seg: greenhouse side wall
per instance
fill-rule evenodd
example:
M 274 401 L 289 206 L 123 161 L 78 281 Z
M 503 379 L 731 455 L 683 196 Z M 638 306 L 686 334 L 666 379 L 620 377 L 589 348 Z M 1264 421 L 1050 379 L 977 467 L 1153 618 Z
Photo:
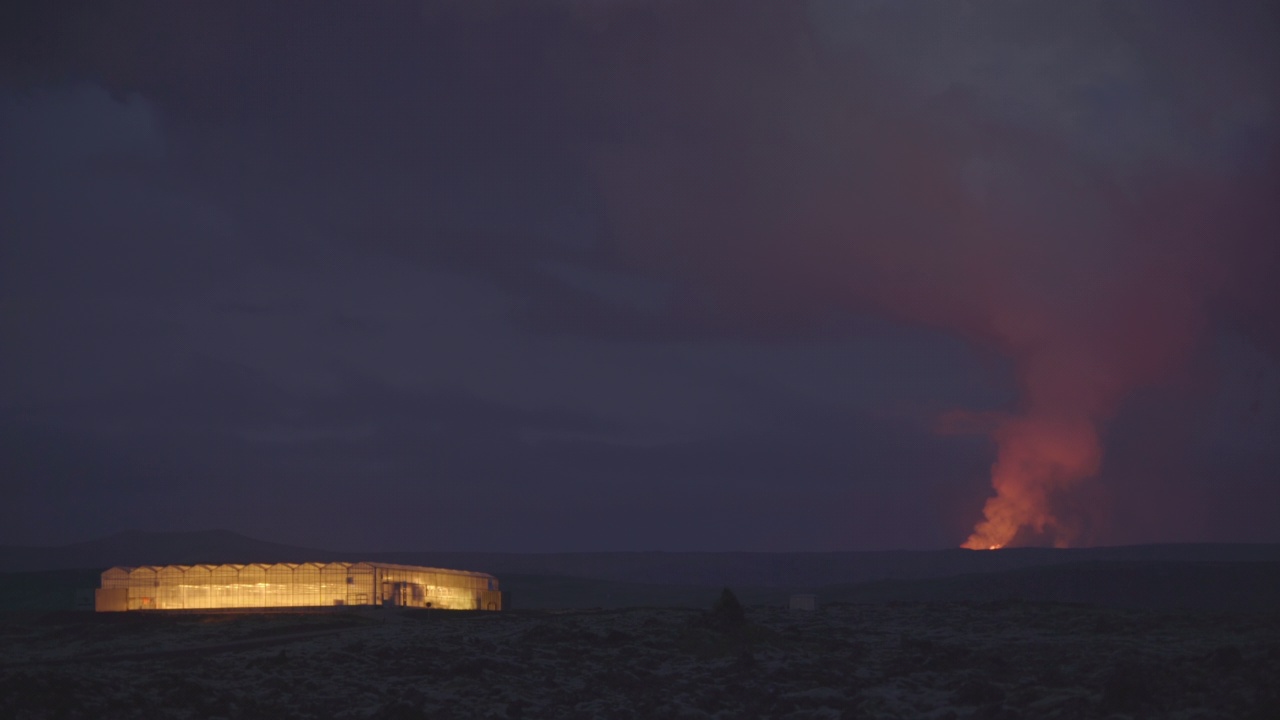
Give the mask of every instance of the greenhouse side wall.
M 447 609 L 477 609 L 500 610 L 502 605 L 497 579 L 487 574 L 434 568 L 362 562 L 358 563 L 300 563 L 149 566 L 112 568 L 102 573 L 102 586 L 95 595 L 95 609 L 101 612 L 152 610 L 215 610 L 366 606 L 375 605 Z

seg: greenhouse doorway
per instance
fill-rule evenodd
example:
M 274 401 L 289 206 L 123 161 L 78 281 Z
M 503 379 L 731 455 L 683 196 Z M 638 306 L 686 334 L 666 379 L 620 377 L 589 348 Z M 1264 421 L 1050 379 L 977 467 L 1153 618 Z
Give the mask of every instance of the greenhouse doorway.
M 423 586 L 416 583 L 401 581 L 386 581 L 383 585 L 383 605 L 397 607 L 419 607 L 424 605 L 425 599 L 425 594 Z

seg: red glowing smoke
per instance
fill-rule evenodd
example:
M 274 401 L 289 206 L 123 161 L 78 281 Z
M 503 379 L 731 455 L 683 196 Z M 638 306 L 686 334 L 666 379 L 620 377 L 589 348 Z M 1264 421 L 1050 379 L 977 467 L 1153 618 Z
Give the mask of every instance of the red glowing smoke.
M 709 292 L 691 297 L 687 310 L 785 325 L 832 307 L 870 311 L 960 334 L 1013 358 L 1021 397 L 1017 410 L 990 419 L 986 428 L 998 449 L 991 476 L 994 493 L 965 547 L 982 549 L 1029 543 L 1065 546 L 1087 541 L 1088 516 L 1073 509 L 1073 495 L 1101 468 L 1105 424 L 1132 390 L 1177 379 L 1205 323 L 1206 301 L 1228 277 L 1241 228 L 1226 221 L 1241 214 L 1240 184 L 1173 166 L 1119 174 L 1096 162 L 1079 159 L 1053 134 L 996 127 L 961 98 L 931 106 L 912 103 L 858 60 L 826 58 L 796 6 L 717 11 L 711 4 L 674 5 L 616 29 L 612 102 L 621 115 L 635 119 L 628 136 L 598 149 L 598 169 L 615 237 L 626 256 L 676 273 Z M 625 28 L 643 28 L 640 41 Z

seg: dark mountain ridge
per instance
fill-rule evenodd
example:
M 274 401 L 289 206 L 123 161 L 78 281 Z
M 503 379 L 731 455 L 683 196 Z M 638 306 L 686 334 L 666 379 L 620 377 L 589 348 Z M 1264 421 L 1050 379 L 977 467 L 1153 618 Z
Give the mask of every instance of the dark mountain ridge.
M 109 568 L 116 565 L 340 561 L 368 560 L 473 570 L 496 574 L 551 575 L 636 583 L 806 588 L 880 581 L 902 581 L 972 575 L 1069 564 L 1111 562 L 1207 563 L 1212 562 L 1280 562 L 1280 544 L 1168 544 L 1070 549 L 1018 548 L 993 551 L 950 549 L 923 551 L 825 552 L 596 552 L 574 553 L 398 552 L 353 552 L 317 550 L 258 540 L 224 530 L 172 532 L 126 531 L 96 540 L 51 547 L 0 546 L 0 572 Z
M 817 588 L 815 592 L 825 601 L 872 603 L 895 601 L 920 602 L 996 602 L 1009 600 L 1079 604 L 1150 610 L 1194 610 L 1274 613 L 1280 605 L 1280 562 L 1184 562 L 1133 560 L 1129 561 L 1091 561 L 1037 566 L 997 572 L 924 579 L 875 581 Z
M 0 546 L 0 572 L 106 568 L 117 565 L 178 564 L 240 562 L 275 562 L 348 559 L 345 554 L 301 548 L 254 539 L 226 530 L 155 532 L 128 530 L 99 539 L 58 546 Z

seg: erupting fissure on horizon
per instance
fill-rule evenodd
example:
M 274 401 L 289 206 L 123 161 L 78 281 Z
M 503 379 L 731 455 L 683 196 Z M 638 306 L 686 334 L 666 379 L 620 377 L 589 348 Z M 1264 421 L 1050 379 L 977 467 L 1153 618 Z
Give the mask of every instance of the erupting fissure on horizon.
M 997 494 L 985 503 L 984 515 L 962 547 L 980 550 L 1000 549 L 1014 543 L 1021 534 L 1029 532 L 1050 542 L 1056 547 L 1067 547 L 1079 539 L 1080 530 L 1055 510 L 1052 503 L 1055 492 L 1068 491 L 1097 472 L 1101 458 L 1101 447 L 1092 423 L 1087 420 L 1065 421 L 1030 416 L 1006 419 L 991 433 L 998 446 L 997 459 L 992 469 L 992 484 Z
M 977 96 L 947 92 L 945 104 L 924 104 L 866 57 L 825 46 L 802 3 L 776 3 L 732 15 L 732 33 L 725 17 L 698 12 L 695 4 L 676 4 L 647 31 L 663 36 L 639 73 L 619 75 L 614 101 L 619 113 L 657 106 L 670 110 L 638 120 L 633 139 L 595 146 L 591 157 L 613 239 L 627 263 L 646 270 L 674 271 L 690 291 L 674 296 L 672 311 L 694 326 L 715 323 L 789 332 L 801 321 L 840 312 L 863 313 L 951 334 L 1010 361 L 1017 383 L 1018 406 L 1004 414 L 971 414 L 997 448 L 990 476 L 993 493 L 963 547 L 983 550 L 1025 545 L 1075 546 L 1107 539 L 1108 484 L 1149 482 L 1142 467 L 1125 469 L 1126 478 L 1102 476 L 1103 432 L 1136 391 L 1185 382 L 1213 302 L 1234 295 L 1242 307 L 1255 303 L 1278 254 L 1271 239 L 1280 229 L 1274 200 L 1280 156 L 1274 153 L 1232 173 L 1208 172 L 1184 162 L 1129 163 L 1080 150 L 1089 140 L 1051 123 L 1012 127 Z M 608 25 L 606 46 L 628 53 L 624 25 Z M 758 59 L 758 65 L 708 62 L 735 52 Z M 686 134 L 684 128 L 716 128 L 714 133 Z

